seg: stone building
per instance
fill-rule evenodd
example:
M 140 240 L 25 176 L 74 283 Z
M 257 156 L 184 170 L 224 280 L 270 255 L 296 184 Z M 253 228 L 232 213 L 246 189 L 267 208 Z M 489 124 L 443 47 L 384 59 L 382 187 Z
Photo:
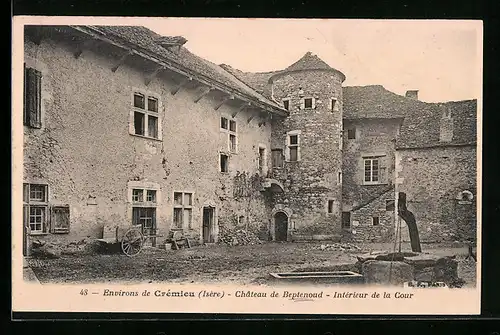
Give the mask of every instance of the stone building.
M 427 104 L 423 107 L 409 109 L 405 118 L 396 145 L 396 176 L 395 181 L 396 191 L 406 193 L 408 209 L 415 215 L 421 240 L 430 242 L 474 240 L 476 236 L 477 161 L 476 137 L 477 100 L 470 100 L 437 104 Z M 402 239 L 408 240 L 407 231 L 403 220 Z
M 200 243 L 216 243 L 223 230 L 247 229 L 265 240 L 337 239 L 346 238 L 380 241 L 393 239 L 396 223 L 395 192 L 403 188 L 412 197 L 411 176 L 404 159 L 408 153 L 418 152 L 410 135 L 416 114 L 432 105 L 417 100 L 415 91 L 403 98 L 378 86 L 342 87 L 346 76 L 309 52 L 285 70 L 262 73 L 246 73 L 225 65 L 216 65 L 189 52 L 182 37 L 164 37 L 142 27 L 50 26 L 27 26 L 25 30 L 24 143 L 24 224 L 32 234 L 45 238 L 109 237 L 117 226 L 142 225 L 144 230 L 162 235 L 177 229 Z M 473 119 L 459 119 L 466 123 L 442 122 L 443 143 L 456 149 L 457 131 Z M 468 178 L 476 171 L 464 170 L 464 175 L 457 175 L 450 194 L 458 190 L 475 192 L 475 187 L 463 185 L 461 177 Z M 475 163 L 475 156 L 460 154 L 462 161 L 451 162 L 468 166 Z M 399 168 L 405 183 L 395 183 L 395 173 Z M 436 209 L 430 216 L 443 214 Z
M 110 27 L 28 26 L 25 31 L 25 50 L 24 195 L 25 225 L 30 227 L 31 234 L 51 238 L 108 237 L 114 235 L 115 227 L 140 224 L 147 230 L 155 229 L 160 236 L 174 229 L 182 230 L 196 242 L 216 242 L 221 228 L 240 225 L 268 237 L 268 224 L 271 213 L 269 194 L 263 186 L 271 141 L 271 120 L 288 116 L 288 111 L 255 91 L 219 67 L 190 53 L 176 40 L 163 40 L 149 30 L 137 27 Z

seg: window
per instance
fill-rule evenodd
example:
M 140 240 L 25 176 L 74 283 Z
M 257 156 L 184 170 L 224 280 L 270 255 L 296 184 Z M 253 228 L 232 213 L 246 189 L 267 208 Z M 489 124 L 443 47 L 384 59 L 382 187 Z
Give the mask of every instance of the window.
M 133 188 L 132 191 L 132 225 L 141 225 L 143 233 L 152 235 L 156 235 L 156 222 L 157 190 L 153 189 L 143 188 Z
M 288 99 L 284 99 L 283 101 L 283 105 L 284 109 L 289 110 L 290 110 L 290 100 Z
M 224 154 L 220 154 L 220 172 L 224 172 L 224 173 L 228 172 L 228 164 L 229 159 L 228 155 Z
M 26 65 L 24 68 L 24 80 L 23 109 L 23 119 L 24 125 L 34 128 L 41 128 L 41 81 L 42 77 L 41 72 L 36 70 L 32 68 L 26 68 Z
M 356 129 L 355 127 L 351 127 L 347 129 L 347 138 L 350 139 L 356 139 Z
M 301 101 L 301 109 L 313 109 L 316 107 L 315 104 L 316 103 L 315 98 L 311 97 L 307 97 L 309 98 L 302 98 Z
M 193 193 L 189 192 L 174 192 L 174 208 L 173 223 L 175 228 L 180 229 L 191 229 L 192 227 Z
M 311 98 L 305 98 L 304 101 L 304 108 L 313 108 L 313 99 Z
M 333 111 L 337 111 L 339 110 L 339 106 L 338 102 L 336 98 L 331 98 L 330 101 L 330 110 Z
M 341 184 L 342 182 L 342 172 L 338 172 L 337 176 L 337 180 L 338 184 Z
M 378 226 L 379 224 L 379 217 L 377 216 L 373 216 L 372 219 L 372 225 L 374 226 Z
M 334 204 L 334 200 L 328 200 L 328 205 L 327 212 L 328 214 L 332 214 L 333 212 Z
M 29 228 L 30 232 L 34 234 L 39 233 L 47 233 L 49 229 L 48 222 L 48 186 L 41 184 L 23 184 L 23 221 L 25 226 Z
M 364 161 L 364 182 L 367 183 L 379 183 L 379 158 L 365 158 Z
M 144 94 L 136 92 L 133 96 L 133 127 L 132 134 L 158 139 L 160 138 L 159 117 L 159 102 L 157 98 L 153 96 L 148 96 Z
M 146 200 L 147 202 L 151 202 L 155 203 L 156 201 L 156 190 L 147 190 L 146 196 Z
M 229 125 L 229 130 L 232 132 L 236 132 L 236 121 L 232 120 L 230 120 Z
M 135 202 L 143 202 L 143 190 L 141 189 L 133 189 L 132 192 L 132 201 Z
M 273 168 L 282 168 L 283 166 L 283 150 L 281 149 L 272 149 L 271 152 L 272 160 L 272 164 Z
M 156 226 L 156 208 L 152 207 L 133 207 L 133 220 L 132 225 L 141 225 L 143 231 L 151 230 L 155 230 Z
M 394 211 L 395 207 L 395 201 L 393 200 L 386 200 L 386 211 Z
M 229 148 L 231 152 L 235 152 L 236 150 L 236 136 L 234 134 L 230 134 L 229 137 L 229 144 L 230 148 Z
M 225 117 L 221 117 L 221 133 L 224 143 L 222 149 L 224 152 L 228 147 L 229 152 L 233 153 L 237 153 L 237 125 L 235 120 L 231 120 Z M 227 140 L 227 145 L 225 142 Z
M 227 131 L 228 127 L 228 119 L 224 117 L 221 117 L 221 129 L 226 129 Z
M 292 134 L 288 135 L 288 146 L 289 158 L 288 160 L 292 162 L 300 160 L 299 159 L 299 135 L 297 134 Z
M 258 156 L 258 163 L 259 173 L 263 174 L 266 172 L 265 169 L 267 164 L 266 159 L 266 149 L 263 147 L 259 147 Z

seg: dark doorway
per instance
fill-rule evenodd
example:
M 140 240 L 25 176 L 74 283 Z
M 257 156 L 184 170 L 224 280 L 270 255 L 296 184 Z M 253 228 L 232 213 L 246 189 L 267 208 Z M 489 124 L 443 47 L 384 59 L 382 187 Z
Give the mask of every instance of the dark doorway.
M 351 213 L 349 212 L 342 212 L 342 228 L 345 229 L 349 229 L 350 227 Z
M 275 223 L 275 240 L 278 241 L 287 241 L 288 225 L 288 216 L 283 212 L 277 212 L 274 217 Z
M 203 222 L 202 227 L 203 242 L 206 243 L 214 243 L 215 241 L 214 233 L 215 209 L 214 207 L 204 207 L 203 210 Z

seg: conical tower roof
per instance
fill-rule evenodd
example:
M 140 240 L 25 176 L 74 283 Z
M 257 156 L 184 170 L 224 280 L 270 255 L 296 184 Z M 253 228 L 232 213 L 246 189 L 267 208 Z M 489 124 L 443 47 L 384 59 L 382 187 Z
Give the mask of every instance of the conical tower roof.
M 327 70 L 335 70 L 316 55 L 312 54 L 311 52 L 307 52 L 303 57 L 288 67 L 284 71 L 290 72 L 289 71 L 312 70 L 322 69 Z
M 336 72 L 342 77 L 342 81 L 346 80 L 345 79 L 345 75 L 337 69 L 333 68 L 320 58 L 316 55 L 311 53 L 312 52 L 308 52 L 297 61 L 285 69 L 277 73 L 268 80 L 271 81 L 276 77 L 288 72 L 304 71 L 311 70 L 323 70 Z

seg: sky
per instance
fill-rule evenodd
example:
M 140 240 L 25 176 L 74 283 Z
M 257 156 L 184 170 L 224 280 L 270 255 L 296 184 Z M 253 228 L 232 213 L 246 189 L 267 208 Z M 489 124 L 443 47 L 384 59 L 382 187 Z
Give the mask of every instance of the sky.
M 291 65 L 309 51 L 317 55 L 331 66 L 343 72 L 347 76 L 343 86 L 372 85 L 383 85 L 386 89 L 402 95 L 408 90 L 419 90 L 419 100 L 431 102 L 472 99 L 479 99 L 481 95 L 482 27 L 480 21 L 391 21 L 387 20 L 265 19 L 146 18 L 134 23 L 145 26 L 159 34 L 172 36 L 181 35 L 189 40 L 185 45 L 190 51 L 217 64 L 227 64 L 243 71 L 260 72 L 279 70 Z

